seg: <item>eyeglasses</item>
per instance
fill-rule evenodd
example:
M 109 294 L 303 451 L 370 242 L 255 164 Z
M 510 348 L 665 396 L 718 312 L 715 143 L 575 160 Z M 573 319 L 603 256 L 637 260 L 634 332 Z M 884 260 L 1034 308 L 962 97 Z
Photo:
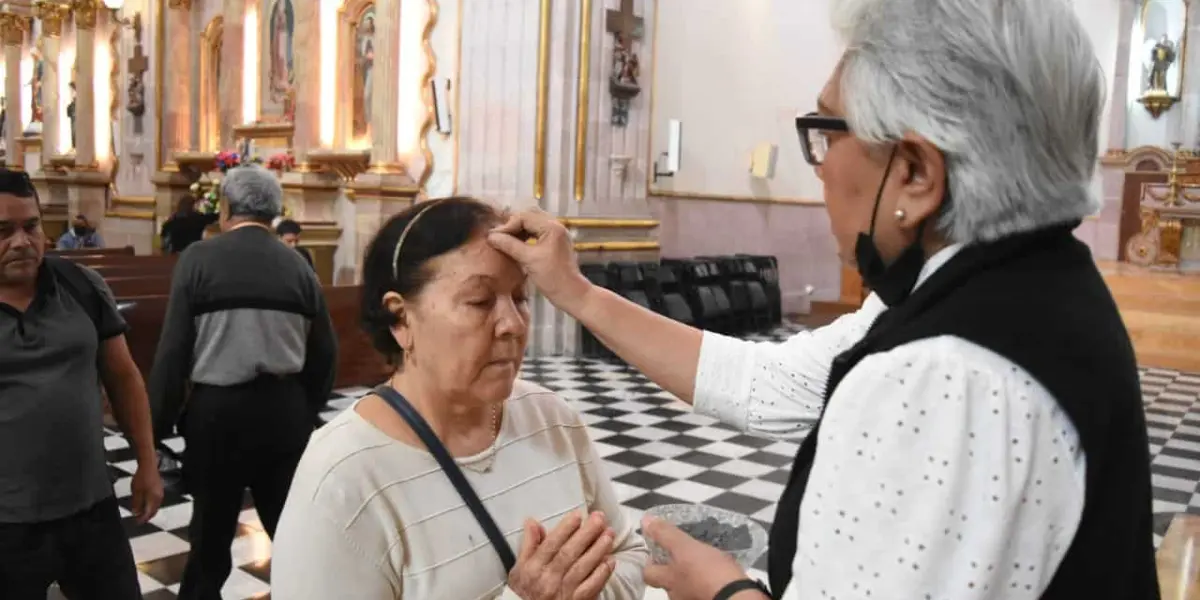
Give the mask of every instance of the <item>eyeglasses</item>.
M 827 132 L 849 132 L 848 124 L 844 118 L 818 115 L 816 112 L 796 117 L 795 124 L 805 159 L 811 166 L 822 166 L 831 143 Z

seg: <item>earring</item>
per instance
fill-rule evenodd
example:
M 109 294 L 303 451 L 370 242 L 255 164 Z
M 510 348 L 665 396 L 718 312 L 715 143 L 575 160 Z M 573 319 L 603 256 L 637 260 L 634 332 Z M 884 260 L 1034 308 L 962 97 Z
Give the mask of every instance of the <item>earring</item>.
M 906 215 L 905 211 L 902 209 L 898 209 L 893 213 L 897 221 L 902 221 L 905 219 Z

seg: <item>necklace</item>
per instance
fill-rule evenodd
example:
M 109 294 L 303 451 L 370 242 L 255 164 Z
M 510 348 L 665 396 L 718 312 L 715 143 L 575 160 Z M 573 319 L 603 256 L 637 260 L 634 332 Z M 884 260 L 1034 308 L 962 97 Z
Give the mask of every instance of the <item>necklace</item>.
M 491 424 L 489 435 L 491 440 L 488 448 L 474 456 L 475 460 L 465 463 L 459 463 L 461 467 L 480 473 L 489 473 L 498 450 L 497 446 L 501 427 L 501 403 L 493 403 L 491 407 Z M 396 388 L 394 378 L 387 383 L 394 389 Z

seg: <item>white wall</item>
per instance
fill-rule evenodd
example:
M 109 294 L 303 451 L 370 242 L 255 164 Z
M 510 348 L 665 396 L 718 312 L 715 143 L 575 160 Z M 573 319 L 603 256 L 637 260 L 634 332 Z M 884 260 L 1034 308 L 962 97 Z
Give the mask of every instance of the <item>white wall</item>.
M 672 179 L 662 179 L 653 188 L 698 195 L 704 194 L 819 199 L 822 191 L 812 169 L 805 164 L 794 127 L 794 117 L 814 109 L 817 97 L 842 52 L 829 24 L 828 0 L 659 0 L 655 63 L 653 71 L 652 150 L 655 155 L 665 150 L 668 121 L 675 118 L 683 122 L 682 168 Z M 774 180 L 762 182 L 749 177 L 749 155 L 759 143 L 773 143 L 780 147 Z
M 1122 37 L 1128 32 L 1122 32 L 1120 25 L 1120 4 L 1123 0 L 1087 0 L 1083 2 L 1073 2 L 1076 14 L 1090 37 L 1099 62 L 1105 75 L 1106 95 L 1098 143 L 1100 156 L 1110 147 L 1123 148 L 1125 140 L 1121 139 L 1110 140 L 1110 116 L 1114 106 L 1115 85 L 1119 85 L 1116 75 L 1118 68 L 1118 48 Z M 1091 188 L 1096 198 L 1103 198 L 1103 190 L 1101 169 L 1097 168 Z M 1124 106 L 1118 106 L 1116 110 L 1125 110 Z

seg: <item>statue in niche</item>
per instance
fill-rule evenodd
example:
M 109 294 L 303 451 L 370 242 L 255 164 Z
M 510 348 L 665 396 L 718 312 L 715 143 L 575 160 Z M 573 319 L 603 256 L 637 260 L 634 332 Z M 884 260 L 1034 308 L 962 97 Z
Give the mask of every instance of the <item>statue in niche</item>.
M 291 0 L 276 0 L 270 13 L 269 30 L 268 75 L 269 89 L 272 101 L 280 103 L 284 101 L 294 82 L 293 40 L 294 28 L 294 12 Z
M 364 11 L 357 28 L 352 111 L 352 136 L 356 138 L 367 136 L 369 129 L 373 89 L 375 10 L 372 5 Z
M 1148 91 L 1160 91 L 1164 93 L 1168 93 L 1167 78 L 1168 69 L 1174 64 L 1177 56 L 1176 45 L 1164 34 L 1155 44 L 1151 50 L 1150 65 L 1150 72 L 1148 80 Z
M 70 123 L 70 134 L 71 148 L 75 150 L 76 144 L 76 84 L 72 81 L 69 85 L 71 93 L 71 99 L 69 103 L 66 107 L 66 113 Z
M 615 126 L 623 126 L 627 124 L 628 120 L 629 101 L 640 93 L 640 85 L 638 80 L 640 73 L 640 65 L 638 56 L 624 36 L 617 35 L 612 56 L 612 68 L 609 87 L 613 100 L 611 123 Z

